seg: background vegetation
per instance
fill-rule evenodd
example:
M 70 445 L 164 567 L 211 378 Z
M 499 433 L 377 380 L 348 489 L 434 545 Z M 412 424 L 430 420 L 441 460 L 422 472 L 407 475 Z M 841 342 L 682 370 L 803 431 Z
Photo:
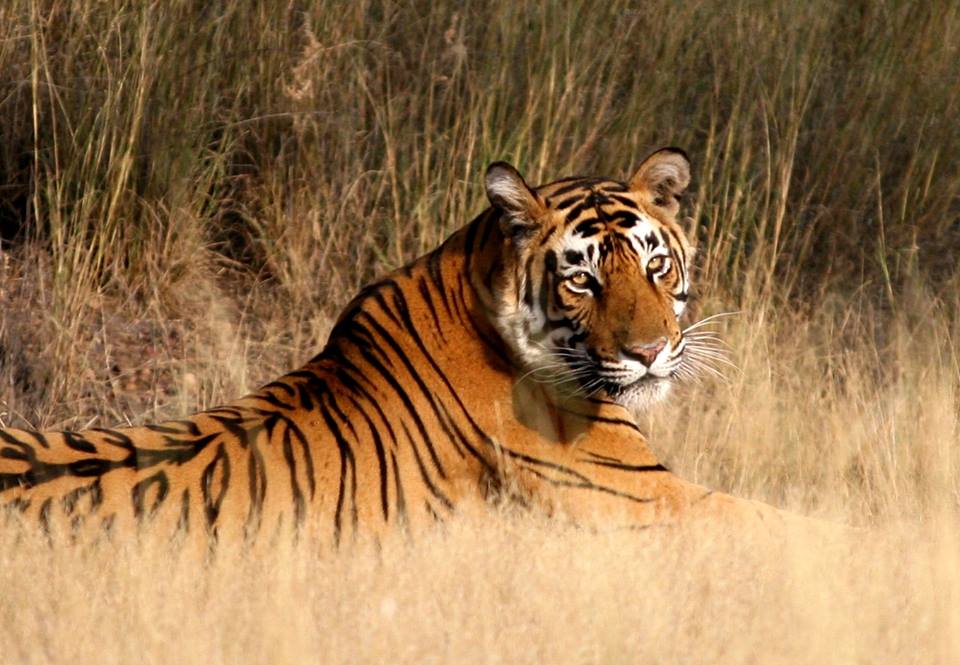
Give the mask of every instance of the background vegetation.
M 667 143 L 685 147 L 696 176 L 686 207 L 699 253 L 697 314 L 737 310 L 723 327 L 739 371 L 685 388 L 644 424 L 665 460 L 685 477 L 796 510 L 869 527 L 857 547 L 837 552 L 798 540 L 784 552 L 700 534 L 586 534 L 516 516 L 454 527 L 429 543 L 364 556 L 324 557 L 305 551 L 275 552 L 261 560 L 226 555 L 206 572 L 145 547 L 54 553 L 22 542 L 0 548 L 0 645 L 22 662 L 50 662 L 88 651 L 98 662 L 165 659 L 175 649 L 186 660 L 271 662 L 329 660 L 597 662 L 948 662 L 960 655 L 960 546 L 955 535 L 960 484 L 960 270 L 960 6 L 953 2 L 736 0 L 729 2 L 340 3 L 316 0 L 265 3 L 119 0 L 8 0 L 0 5 L 0 423 L 41 427 L 77 427 L 154 420 L 224 402 L 301 363 L 321 346 L 334 316 L 361 283 L 426 251 L 485 207 L 480 177 L 487 162 L 509 158 L 535 183 L 579 172 L 627 177 L 647 152 Z

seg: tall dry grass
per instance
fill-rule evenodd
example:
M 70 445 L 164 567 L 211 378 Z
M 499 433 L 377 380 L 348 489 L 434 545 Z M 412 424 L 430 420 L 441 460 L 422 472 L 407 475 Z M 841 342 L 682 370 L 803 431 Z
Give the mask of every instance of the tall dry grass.
M 413 546 L 388 547 L 377 553 L 332 556 L 305 549 L 274 549 L 256 558 L 225 550 L 201 572 L 194 563 L 176 559 L 164 546 L 102 547 L 92 551 L 53 550 L 40 543 L 18 543 L 16 552 L 1 550 L 0 638 L 6 662 L 153 663 L 300 663 L 304 662 L 507 663 L 952 663 L 957 654 L 958 543 L 954 532 L 933 532 L 895 525 L 864 534 L 853 547 L 827 547 L 800 538 L 780 548 L 707 530 L 589 534 L 506 514 L 493 522 L 461 521 Z
M 960 9 L 951 2 L 560 2 L 489 5 L 444 3 L 237 3 L 11 0 L 0 5 L 0 424 L 74 427 L 154 420 L 224 402 L 300 363 L 319 348 L 334 316 L 361 283 L 424 252 L 484 207 L 480 173 L 490 160 L 510 158 L 535 182 L 578 172 L 626 176 L 648 150 L 667 143 L 686 147 L 695 165 L 688 230 L 699 246 L 697 314 L 739 310 L 722 325 L 736 369 L 682 388 L 643 423 L 659 453 L 679 474 L 717 488 L 865 528 L 858 542 L 828 548 L 797 535 L 781 546 L 705 531 L 588 534 L 519 514 L 461 521 L 419 543 L 337 554 L 301 548 L 251 556 L 225 550 L 206 568 L 150 542 L 52 550 L 26 536 L 0 535 L 0 653 L 11 662 L 238 662 L 955 662 L 960 656 L 960 544 L 956 538 L 960 416 L 960 271 L 960 122 Z

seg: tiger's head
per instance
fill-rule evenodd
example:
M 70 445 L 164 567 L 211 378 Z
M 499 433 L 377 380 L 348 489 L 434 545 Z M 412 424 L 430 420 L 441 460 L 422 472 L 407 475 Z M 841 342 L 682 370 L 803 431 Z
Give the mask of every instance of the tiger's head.
M 647 157 L 627 183 L 601 178 L 569 178 L 531 189 L 517 170 L 503 161 L 489 166 L 484 183 L 504 237 L 503 266 L 493 321 L 525 373 L 555 386 L 560 392 L 602 396 L 616 401 L 636 413 L 666 395 L 673 379 L 685 372 L 685 338 L 678 322 L 688 299 L 688 277 L 693 251 L 677 221 L 679 200 L 690 181 L 689 163 L 683 150 L 666 147 Z

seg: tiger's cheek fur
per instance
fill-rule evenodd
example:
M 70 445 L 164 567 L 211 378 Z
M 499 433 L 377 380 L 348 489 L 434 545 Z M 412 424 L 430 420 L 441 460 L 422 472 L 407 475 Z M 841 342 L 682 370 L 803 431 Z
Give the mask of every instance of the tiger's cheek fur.
M 508 267 L 503 274 L 504 279 L 499 288 L 500 294 L 494 319 L 494 323 L 520 366 L 534 366 L 544 361 L 548 356 L 544 339 L 548 332 L 547 313 L 542 301 L 543 258 L 530 248 L 507 241 L 504 251 Z
M 591 330 L 595 326 L 596 310 L 595 303 L 592 298 L 573 293 L 562 285 L 558 282 L 552 293 L 558 315 L 563 317 L 563 333 L 557 336 L 556 343 L 560 346 L 566 348 L 576 348 L 581 345 L 587 331 Z

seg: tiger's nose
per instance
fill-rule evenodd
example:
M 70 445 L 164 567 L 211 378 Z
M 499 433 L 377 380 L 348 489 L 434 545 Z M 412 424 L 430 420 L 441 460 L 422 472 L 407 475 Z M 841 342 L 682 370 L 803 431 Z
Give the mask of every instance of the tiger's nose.
M 655 341 L 650 343 L 630 345 L 622 349 L 623 354 L 632 359 L 640 362 L 644 365 L 648 367 L 653 363 L 660 352 L 665 348 L 667 341 L 667 337 L 662 337 Z

